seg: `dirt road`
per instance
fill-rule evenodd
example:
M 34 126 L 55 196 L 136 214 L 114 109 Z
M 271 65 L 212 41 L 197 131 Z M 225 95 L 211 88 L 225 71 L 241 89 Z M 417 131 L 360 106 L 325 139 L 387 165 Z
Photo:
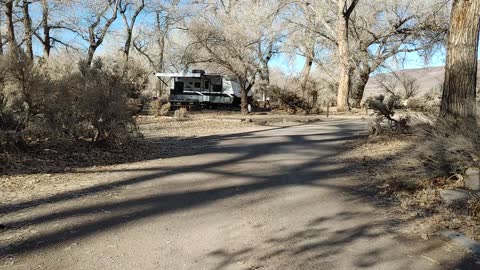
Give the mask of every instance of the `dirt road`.
M 196 154 L 115 166 L 108 170 L 84 171 L 93 179 L 98 179 L 99 185 L 27 202 L 0 206 L 0 223 L 4 224 L 6 230 L 28 231 L 28 236 L 2 244 L 4 253 L 1 269 L 475 269 L 475 264 L 464 257 L 463 250 L 441 239 L 422 240 L 418 237 L 404 235 L 398 232 L 405 222 L 392 216 L 388 208 L 378 205 L 362 187 L 362 179 L 357 179 L 340 156 L 345 153 L 343 142 L 354 137 L 365 128 L 365 123 L 359 120 L 331 120 L 292 127 L 206 138 L 212 145 Z

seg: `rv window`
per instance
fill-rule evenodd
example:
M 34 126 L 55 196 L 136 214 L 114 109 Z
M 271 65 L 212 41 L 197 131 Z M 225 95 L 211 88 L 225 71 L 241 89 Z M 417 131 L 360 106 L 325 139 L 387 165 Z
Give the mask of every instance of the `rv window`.
M 199 82 L 195 82 L 194 84 L 194 88 L 201 88 L 201 83 Z
M 216 92 L 222 92 L 222 85 L 214 84 L 213 85 L 213 91 Z
M 210 88 L 210 81 L 206 81 L 205 80 L 204 85 L 205 90 L 209 90 Z
M 183 92 L 184 86 L 184 82 L 180 81 L 176 81 L 174 87 L 174 91 L 175 93 L 179 93 Z

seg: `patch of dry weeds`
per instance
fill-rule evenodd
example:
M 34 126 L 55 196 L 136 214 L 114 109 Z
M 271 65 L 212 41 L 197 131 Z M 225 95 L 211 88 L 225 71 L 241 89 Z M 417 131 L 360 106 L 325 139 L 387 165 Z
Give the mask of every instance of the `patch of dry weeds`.
M 353 165 L 355 171 L 367 183 L 363 183 L 375 190 L 378 198 L 396 205 L 395 215 L 401 215 L 403 220 L 414 220 L 401 230 L 405 232 L 418 234 L 425 239 L 443 230 L 458 230 L 475 239 L 480 239 L 480 223 L 472 209 L 475 204 L 471 203 L 469 209 L 461 209 L 444 205 L 440 197 L 440 190 L 457 188 L 463 186 L 463 178 L 456 176 L 446 177 L 426 169 L 419 157 L 418 145 L 422 143 L 420 138 L 412 135 L 398 135 L 394 136 L 381 136 L 347 143 L 350 150 L 343 157 Z

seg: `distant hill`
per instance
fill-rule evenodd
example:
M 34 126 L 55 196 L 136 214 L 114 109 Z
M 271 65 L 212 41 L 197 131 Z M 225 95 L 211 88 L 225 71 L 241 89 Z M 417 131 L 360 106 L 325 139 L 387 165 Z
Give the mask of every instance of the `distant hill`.
M 403 74 L 407 74 L 417 79 L 417 81 L 420 87 L 419 92 L 417 96 L 421 96 L 435 88 L 440 91 L 443 84 L 444 78 L 444 66 L 441 67 L 436 67 L 413 69 L 408 69 L 397 71 L 395 72 L 401 76 Z M 384 93 L 378 81 L 379 77 L 375 76 L 370 78 L 369 82 L 367 84 L 364 95 L 366 99 L 366 97 L 375 96 L 375 95 L 384 94 Z M 480 81 L 480 72 L 477 71 L 477 77 Z

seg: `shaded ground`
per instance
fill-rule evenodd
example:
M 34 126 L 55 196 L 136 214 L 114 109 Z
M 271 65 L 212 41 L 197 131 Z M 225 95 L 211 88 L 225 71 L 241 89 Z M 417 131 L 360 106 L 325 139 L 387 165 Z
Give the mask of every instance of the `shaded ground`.
M 136 119 L 143 137 L 134 139 L 127 145 L 123 145 L 113 149 L 95 147 L 89 143 L 85 143 L 69 141 L 59 142 L 55 140 L 50 141 L 32 142 L 20 151 L 7 153 L 0 153 L 0 176 L 10 177 L 9 176 L 33 174 L 57 174 L 95 166 L 104 166 L 155 159 L 179 156 L 196 152 L 215 140 L 202 138 L 206 136 L 228 134 L 265 129 L 267 127 L 292 126 L 319 119 L 318 115 L 307 116 L 282 114 L 262 113 L 245 116 L 237 112 L 213 111 L 192 113 L 186 118 L 160 117 L 142 116 Z
M 172 157 L 182 155 L 187 151 L 193 152 L 189 145 L 200 147 L 205 146 L 206 140 L 199 141 L 197 137 L 215 134 L 221 134 L 259 130 L 261 127 L 253 123 L 236 121 L 219 121 L 212 119 L 199 119 L 195 118 L 177 119 L 170 117 L 155 118 L 151 117 L 139 117 L 137 121 L 140 129 L 145 138 L 133 137 L 130 144 L 117 147 L 113 149 L 96 147 L 88 143 L 74 142 L 43 141 L 38 143 L 34 142 L 20 151 L 7 153 L 0 153 L 0 160 L 3 164 L 0 168 L 0 175 L 10 176 L 45 173 L 62 173 L 93 166 L 102 166 L 147 160 Z
M 193 152 L 162 160 L 152 159 L 141 162 L 81 171 L 88 183 L 82 188 L 21 201 L 12 200 L 0 205 L 2 230 L 0 239 L 3 269 L 456 269 L 475 269 L 476 264 L 466 257 L 461 249 L 437 238 L 426 241 L 399 233 L 400 229 L 413 220 L 398 219 L 392 210 L 376 203 L 361 181 L 350 172 L 358 161 L 346 162 L 343 141 L 357 137 L 359 132 L 365 128 L 365 123 L 358 120 L 331 120 L 291 127 L 202 138 L 207 145 L 199 152 Z

